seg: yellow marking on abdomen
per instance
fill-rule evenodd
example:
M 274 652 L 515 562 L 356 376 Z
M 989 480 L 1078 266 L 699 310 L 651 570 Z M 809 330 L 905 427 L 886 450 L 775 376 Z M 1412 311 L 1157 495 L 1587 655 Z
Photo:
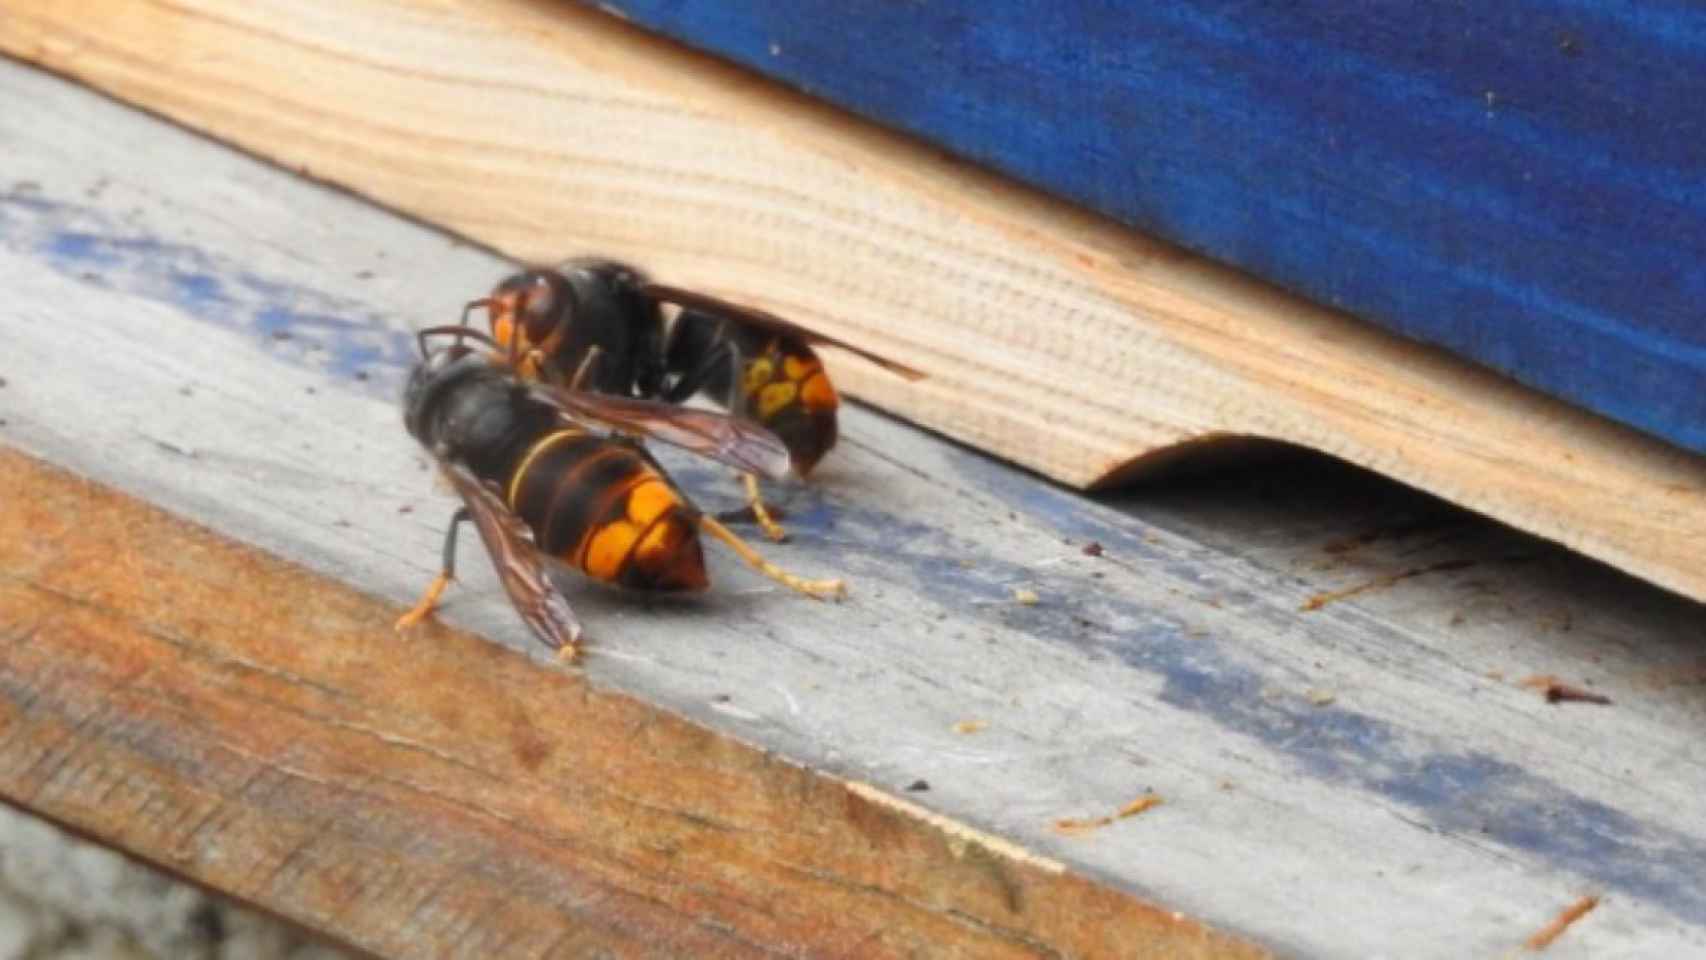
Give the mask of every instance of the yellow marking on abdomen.
M 749 362 L 743 374 L 742 390 L 745 395 L 750 396 L 756 393 L 773 379 L 775 371 L 773 363 L 767 358 L 759 357 Z
M 632 553 L 637 561 L 670 542 L 670 520 L 665 516 L 681 501 L 673 489 L 660 477 L 653 475 L 641 480 L 627 492 L 626 518 L 610 522 L 596 529 L 587 545 L 581 568 L 591 577 L 614 582 L 620 577 Z
M 779 381 L 764 387 L 758 396 L 757 410 L 760 420 L 769 420 L 794 400 L 798 392 L 798 385 L 791 381 Z
M 583 431 L 572 429 L 563 429 L 550 434 L 536 442 L 528 451 L 512 474 L 506 496 L 507 503 L 512 511 L 517 509 L 517 497 L 520 483 L 527 473 L 530 466 L 538 456 L 551 446 L 565 438 L 585 436 Z
M 625 502 L 629 493 L 656 475 L 649 468 L 642 466 L 638 471 L 623 478 L 617 484 L 600 491 L 588 491 L 588 496 L 599 496 L 599 500 L 587 515 L 592 518 L 573 551 L 562 558 L 570 565 L 596 577 L 593 571 L 592 554 L 595 540 L 611 527 L 625 526 L 630 528 L 629 543 L 643 531 L 625 518 Z M 624 505 L 623 514 L 611 521 L 600 523 L 596 518 L 612 515 L 617 504 Z M 614 539 L 605 544 L 615 543 Z
M 604 525 L 595 532 L 588 545 L 582 568 L 591 577 L 607 581 L 614 581 L 620 573 L 624 562 L 633 548 L 640 535 L 640 528 L 627 520 L 619 520 Z
M 634 523 L 642 528 L 649 525 L 673 505 L 679 502 L 679 497 L 662 478 L 653 477 L 643 481 L 630 492 L 626 509 L 628 518 Z

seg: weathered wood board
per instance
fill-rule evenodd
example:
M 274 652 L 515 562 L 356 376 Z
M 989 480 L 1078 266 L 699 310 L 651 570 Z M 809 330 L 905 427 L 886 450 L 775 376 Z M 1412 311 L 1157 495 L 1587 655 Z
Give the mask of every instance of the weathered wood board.
M 0 795 L 387 956 L 720 958 L 801 955 L 1008 957 L 1118 954 L 1128 948 L 1172 956 L 1257 958 L 1262 952 L 964 829 L 942 824 L 892 796 L 815 774 L 627 698 L 534 666 L 470 635 L 437 631 L 430 655 L 414 653 L 390 635 L 391 608 L 8 450 L 0 450 L 0 489 L 12 505 L 0 518 L 0 608 L 8 612 L 0 704 L 8 735 L 0 754 Z
M 641 261 L 668 280 L 750 299 L 865 346 L 905 355 L 932 375 L 912 385 L 846 360 L 835 371 L 850 392 L 926 426 L 1077 486 L 1109 481 L 1183 443 L 1231 434 L 1280 439 L 1334 454 L 1574 548 L 1697 599 L 1706 599 L 1706 461 L 1538 394 L 1444 354 L 1285 295 L 1214 264 L 1034 194 L 727 66 L 568 3 L 510 0 L 192 0 L 181 2 L 14 0 L 0 29 L 0 48 L 513 255 L 543 260 L 586 249 Z
M 784 492 L 795 540 L 770 552 L 806 575 L 844 571 L 854 591 L 845 604 L 815 604 L 772 590 L 725 555 L 714 556 L 716 589 L 699 602 L 640 604 L 581 583 L 565 583 L 594 636 L 580 683 L 531 643 L 484 567 L 470 562 L 445 616 L 537 661 L 532 664 L 449 630 L 394 643 L 379 612 L 353 592 L 328 595 L 362 630 L 229 638 L 241 659 L 199 664 L 170 637 L 129 632 L 114 651 L 86 638 L 68 659 L 11 638 L 3 665 L 11 731 L 81 723 L 90 757 L 114 747 L 218 763 L 218 750 L 258 737 L 285 751 L 298 722 L 268 730 L 284 708 L 365 748 L 325 774 L 444 791 L 531 823 L 614 782 L 606 811 L 643 812 L 680 784 L 648 765 L 658 728 L 713 755 L 743 757 L 740 744 L 856 782 L 831 833 L 889 794 L 1001 837 L 1044 859 L 1283 952 L 1323 957 L 1500 955 L 1585 892 L 1607 898 L 1551 949 L 1556 957 L 1681 956 L 1706 948 L 1706 793 L 1701 792 L 1706 619 L 1701 608 L 1551 547 L 1411 496 L 1393 517 L 1377 498 L 1328 493 L 1315 521 L 1278 521 L 1253 499 L 1205 517 L 1138 497 L 1101 504 L 856 407 L 817 486 Z M 409 602 L 432 571 L 448 503 L 400 427 L 394 397 L 414 327 L 441 318 L 507 268 L 496 257 L 204 141 L 37 72 L 0 68 L 0 277 L 10 301 L 0 320 L 0 440 L 398 605 Z M 367 932 L 367 946 L 400 949 L 391 886 L 267 889 L 263 877 L 237 889 L 308 922 Z M 691 935 L 798 944 L 757 906 L 718 899 L 741 886 L 727 875 L 696 901 L 693 886 L 724 863 L 713 844 L 650 876 L 704 922 Z M 486 778 L 483 764 L 521 762 L 491 739 L 515 709 L 545 729 L 556 703 L 628 716 L 630 739 L 603 729 L 537 771 Z M 153 572 L 195 567 L 191 549 L 150 556 L 147 539 L 110 535 L 74 569 L 138 571 L 113 593 L 152 624 L 221 637 L 220 622 L 178 623 L 184 598 L 152 594 Z M 113 629 L 57 563 L 51 542 L 7 546 L 6 590 L 58 589 L 79 637 Z M 287 623 L 312 614 L 297 582 L 243 551 L 254 573 L 201 585 L 222 604 L 252 601 Z M 149 684 L 87 715 L 53 714 L 51 693 L 79 680 L 78 655 L 100 676 L 158 654 Z M 804 793 L 829 789 L 803 772 L 759 773 L 694 796 L 693 816 L 736 820 L 785 780 Z M 573 889 L 546 903 L 475 898 L 444 915 L 476 951 L 501 919 L 598 904 Z M 121 719 L 152 690 L 195 686 L 225 712 L 128 733 Z M 5 488 L 5 522 L 76 527 L 52 502 L 95 512 L 99 494 Z M 0 777 L 6 796 L 44 805 L 92 796 L 95 774 L 35 787 L 62 754 L 37 751 L 42 762 Z M 1611 696 L 1612 706 L 1550 705 L 1517 680 L 1550 673 Z M 1078 837 L 1059 834 L 1055 820 L 1111 813 L 1151 789 L 1164 805 Z M 721 472 L 669 455 L 683 482 L 712 507 L 739 499 Z M 1082 894 L 1038 889 L 1006 922 L 1068 921 Z M 900 855 L 859 875 L 880 900 L 906 896 Z M 91 803 L 60 814 L 129 841 L 113 811 Z M 262 873 L 282 852 L 230 846 L 215 852 Z M 338 820 L 348 832 L 387 822 L 353 799 Z M 462 734 L 428 721 L 452 705 L 481 720 Z M 241 794 L 241 783 L 210 778 L 203 804 Z M 215 697 L 239 673 L 254 702 Z M 1270 479 L 1281 491 L 1304 480 L 1282 460 Z M 505 877 L 480 868 L 474 878 L 495 896 Z M 1361 585 L 1371 588 L 1306 610 L 1312 599 Z M 373 692 L 353 705 L 337 697 L 350 683 Z M 548 832 L 533 841 L 569 869 Z M 214 870 L 193 848 L 180 868 Z M 195 550 L 229 551 L 197 534 Z

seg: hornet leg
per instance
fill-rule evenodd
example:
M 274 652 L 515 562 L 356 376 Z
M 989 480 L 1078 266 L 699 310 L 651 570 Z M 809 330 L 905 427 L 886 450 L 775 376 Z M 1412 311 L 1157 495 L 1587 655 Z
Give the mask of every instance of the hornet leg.
M 705 386 L 720 364 L 730 364 L 733 381 L 731 397 L 711 399 L 724 401 L 725 408 L 734 414 L 739 408 L 730 401 L 738 400 L 739 363 L 734 346 L 726 339 L 725 324 L 719 321 L 715 333 L 708 338 L 716 343 L 715 347 L 707 351 L 696 367 L 682 374 L 660 394 L 659 399 L 669 403 L 682 403 Z
M 757 474 L 747 472 L 739 475 L 746 494 L 748 510 L 766 537 L 773 542 L 780 543 L 786 539 L 786 533 L 773 517 L 769 508 L 763 501 Z
M 707 383 L 718 364 L 728 365 L 728 395 L 722 399 L 724 408 L 737 415 L 743 409 L 741 357 L 733 344 L 726 339 L 721 328 L 715 339 L 719 342 L 718 348 L 710 353 L 697 368 L 681 377 L 662 397 L 668 402 L 681 403 Z M 781 543 L 786 539 L 786 534 L 762 499 L 757 476 L 751 473 L 741 473 L 740 478 L 746 495 L 747 509 L 766 537 L 774 542 Z
M 567 383 L 568 390 L 583 390 L 586 382 L 595 368 L 603 350 L 597 344 L 589 346 L 586 353 L 571 379 Z
M 708 515 L 703 515 L 698 519 L 701 529 L 723 542 L 751 566 L 770 578 L 796 591 L 817 599 L 839 599 L 846 596 L 845 583 L 840 579 L 808 580 L 788 572 L 767 560 L 716 519 Z
M 776 521 L 762 498 L 758 475 L 744 471 L 740 477 L 746 495 L 747 505 L 756 523 L 767 538 L 773 542 L 780 543 L 786 540 L 786 532 Z M 743 372 L 740 353 L 733 344 L 725 341 L 725 356 L 730 368 L 729 375 L 728 395 L 725 399 L 726 408 L 732 412 L 741 409 L 744 403 L 742 376 Z
M 446 533 L 443 549 L 441 571 L 424 592 L 417 605 L 397 620 L 394 627 L 399 633 L 411 628 L 430 615 L 436 607 L 441 596 L 454 577 L 455 546 L 460 525 L 472 518 L 469 509 L 463 506 L 454 513 Z

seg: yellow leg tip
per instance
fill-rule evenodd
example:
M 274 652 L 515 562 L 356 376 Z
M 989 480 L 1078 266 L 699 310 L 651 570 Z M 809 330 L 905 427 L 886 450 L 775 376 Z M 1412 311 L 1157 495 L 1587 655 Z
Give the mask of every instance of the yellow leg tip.
M 756 475 L 749 473 L 741 475 L 745 489 L 748 505 L 756 522 L 765 536 L 773 542 L 780 543 L 786 539 L 786 532 L 775 520 L 763 500 Z
M 701 528 L 726 544 L 753 568 L 786 587 L 816 599 L 840 599 L 846 597 L 846 588 L 842 579 L 807 580 L 784 570 L 764 558 L 720 523 L 710 516 L 702 516 L 699 521 Z
M 559 648 L 556 653 L 556 658 L 561 664 L 569 665 L 576 663 L 579 659 L 581 655 L 581 650 L 578 644 L 566 644 Z
M 440 598 L 450 582 L 450 578 L 441 573 L 428 587 L 415 607 L 398 618 L 394 625 L 394 631 L 402 633 L 414 627 L 433 613 L 437 606 Z
M 798 586 L 799 590 L 817 599 L 830 600 L 841 600 L 846 598 L 848 594 L 845 582 L 839 578 L 813 581 L 802 581 Z

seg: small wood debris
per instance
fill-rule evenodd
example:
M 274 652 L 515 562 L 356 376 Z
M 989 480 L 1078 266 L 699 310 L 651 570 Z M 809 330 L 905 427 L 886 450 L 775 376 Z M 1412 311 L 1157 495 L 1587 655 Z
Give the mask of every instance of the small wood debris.
M 1091 541 L 1082 547 L 1081 551 L 1085 556 L 1094 557 L 1099 557 L 1103 556 L 1104 550 L 1103 546 L 1097 541 Z
M 1613 702 L 1609 697 L 1580 688 L 1561 684 L 1548 687 L 1546 691 L 1546 698 L 1549 703 L 1572 702 L 1580 702 L 1601 705 L 1609 705 Z
M 1081 835 L 1112 824 L 1119 820 L 1135 816 L 1162 804 L 1163 800 L 1159 795 L 1147 793 L 1122 807 L 1116 813 L 1092 818 L 1068 818 L 1057 820 L 1052 824 L 1057 833 L 1072 836 Z
M 954 733 L 962 735 L 967 735 L 979 732 L 989 727 L 989 722 L 984 720 L 965 720 L 957 722 L 953 725 L 952 729 Z
M 1555 676 L 1549 675 L 1533 675 L 1520 680 L 1518 685 L 1524 687 L 1541 691 L 1549 703 L 1578 702 L 1609 706 L 1612 702 L 1609 697 L 1581 687 L 1565 683 Z
M 1038 603 L 1040 598 L 1036 592 L 1027 588 L 1013 588 L 1012 593 L 1014 601 L 1021 605 L 1030 606 L 1034 606 Z
M 1563 910 L 1549 923 L 1526 940 L 1524 946 L 1530 951 L 1538 952 L 1547 948 L 1573 924 L 1598 906 L 1601 899 L 1593 894 L 1581 898 Z
M 1387 588 L 1409 579 L 1433 573 L 1457 571 L 1477 565 L 1475 560 L 1452 560 L 1384 575 L 1345 589 L 1315 594 L 1307 599 L 1299 608 L 1303 613 L 1320 609 L 1334 602 L 1376 590 Z
M 1333 704 L 1337 696 L 1330 691 L 1314 688 L 1305 692 L 1305 698 L 1312 706 L 1323 707 Z
M 924 792 L 929 790 L 930 786 L 928 782 L 922 779 L 917 779 L 907 786 L 905 789 L 910 792 Z

